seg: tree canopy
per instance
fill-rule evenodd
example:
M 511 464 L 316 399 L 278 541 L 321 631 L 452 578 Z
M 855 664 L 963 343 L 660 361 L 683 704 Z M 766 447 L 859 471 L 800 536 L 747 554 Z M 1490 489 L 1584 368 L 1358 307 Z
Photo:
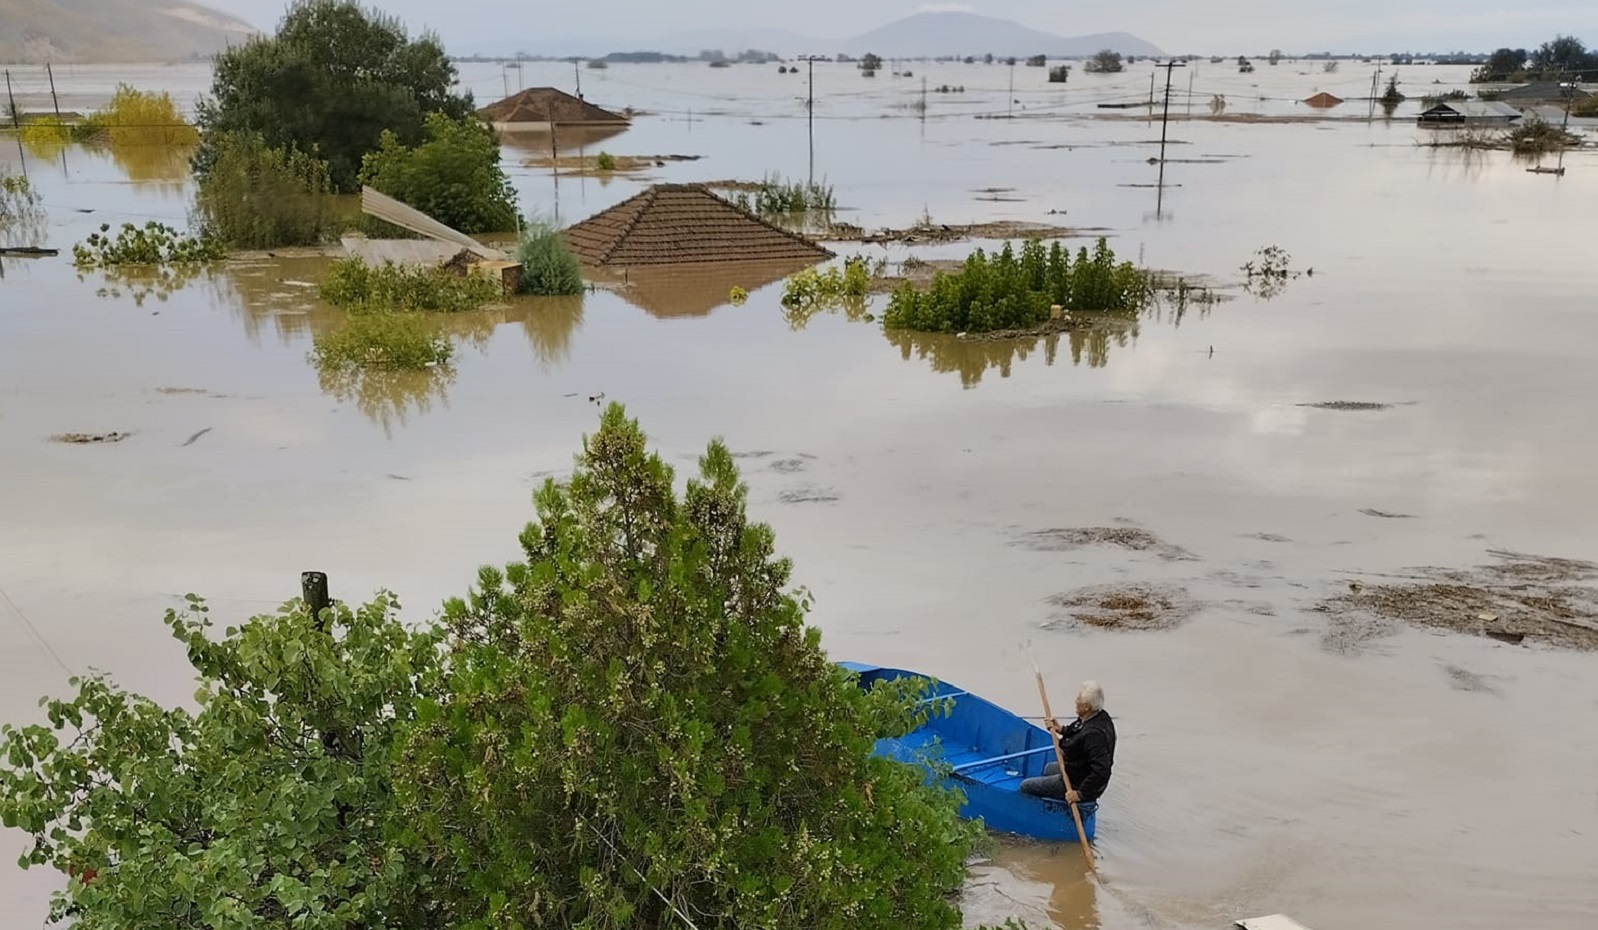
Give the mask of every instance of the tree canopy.
M 50 865 L 73 878 L 54 898 L 50 917 L 87 930 L 226 927 L 433 930 L 421 892 L 426 873 L 386 840 L 392 784 L 389 774 L 396 736 L 408 721 L 427 674 L 437 664 L 436 636 L 408 631 L 394 618 L 398 604 L 384 595 L 361 608 L 324 611 L 325 628 L 299 603 L 214 636 L 206 605 L 194 597 L 188 610 L 165 619 L 199 676 L 198 711 L 166 708 L 120 689 L 104 676 L 74 679 L 75 698 L 45 702 L 49 724 L 0 730 L 0 822 L 32 836 L 22 865 Z
M 810 598 L 787 590 L 791 565 L 773 554 L 773 532 L 745 517 L 746 492 L 727 447 L 713 441 L 680 497 L 669 465 L 648 450 L 639 426 L 614 404 L 585 445 L 569 484 L 548 483 L 536 494 L 537 518 L 520 536 L 525 559 L 502 570 L 485 568 L 471 597 L 445 606 L 452 655 L 446 698 L 427 707 L 406 753 L 405 818 L 450 894 L 446 924 L 464 927 L 678 928 L 685 912 L 701 930 L 955 928 L 960 918 L 946 896 L 959 887 L 974 834 L 956 818 L 957 799 L 922 784 L 922 772 L 870 755 L 875 738 L 913 727 L 913 692 L 860 692 L 821 651 L 818 632 L 803 622 Z
M 1473 83 L 1566 80 L 1576 81 L 1589 80 L 1598 75 L 1598 54 L 1589 51 L 1581 40 L 1575 37 L 1560 35 L 1533 50 L 1501 48 L 1492 53 L 1487 62 L 1475 70 L 1470 78 Z
M 1084 64 L 1084 70 L 1090 73 L 1118 73 L 1124 70 L 1125 65 L 1122 57 L 1119 53 L 1109 49 L 1102 49 Z
M 512 231 L 518 226 L 514 191 L 502 168 L 499 142 L 490 128 L 475 119 L 453 120 L 441 113 L 430 113 L 425 119 L 425 141 L 413 147 L 406 146 L 393 131 L 383 131 L 377 150 L 364 155 L 359 181 L 391 196 L 464 233 L 469 234 Z
M 258 133 L 271 148 L 296 149 L 325 159 L 335 190 L 354 191 L 364 154 L 377 149 L 384 130 L 392 132 L 401 144 L 414 145 L 422 141 L 425 117 L 432 112 L 463 119 L 473 111 L 470 96 L 454 91 L 456 72 L 437 39 L 429 34 L 413 41 L 397 18 L 361 6 L 353 0 L 294 0 L 275 36 L 255 38 L 216 55 L 211 93 L 196 109 L 204 140 L 194 166 L 203 177 L 214 156 L 214 147 L 225 133 Z

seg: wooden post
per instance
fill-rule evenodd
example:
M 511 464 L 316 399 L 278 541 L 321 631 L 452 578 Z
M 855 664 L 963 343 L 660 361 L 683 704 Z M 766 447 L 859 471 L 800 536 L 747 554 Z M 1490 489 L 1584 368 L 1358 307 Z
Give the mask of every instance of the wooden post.
M 20 119 L 20 112 L 17 106 L 12 89 L 12 84 L 9 70 L 5 70 L 4 74 L 9 102 L 13 121 L 15 128 L 20 130 L 21 126 Z
M 323 620 L 323 611 L 330 609 L 332 604 L 329 592 L 328 576 L 324 573 L 315 571 L 306 571 L 301 574 L 302 598 L 314 619 L 325 631 L 330 618 Z
M 51 90 L 53 107 L 55 115 L 58 121 L 61 119 L 61 112 L 52 70 L 51 64 L 47 61 L 46 68 Z

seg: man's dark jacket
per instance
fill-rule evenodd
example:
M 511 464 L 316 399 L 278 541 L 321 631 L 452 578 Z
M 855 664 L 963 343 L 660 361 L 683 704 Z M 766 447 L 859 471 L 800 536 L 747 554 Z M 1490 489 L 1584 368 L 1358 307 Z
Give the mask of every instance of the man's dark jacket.
M 1071 784 L 1084 801 L 1098 801 L 1110 781 L 1114 758 L 1116 734 L 1113 722 L 1109 714 L 1102 710 L 1085 720 L 1077 719 L 1063 729 L 1059 738 L 1065 761 L 1065 769 Z

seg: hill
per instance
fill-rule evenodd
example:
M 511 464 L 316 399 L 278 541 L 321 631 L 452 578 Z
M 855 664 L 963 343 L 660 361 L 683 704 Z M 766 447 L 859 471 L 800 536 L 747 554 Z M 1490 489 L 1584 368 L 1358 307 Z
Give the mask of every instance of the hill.
M 187 0 L 0 0 L 0 61 L 23 63 L 48 61 L 97 63 L 106 62 L 152 62 L 208 57 L 231 43 L 241 42 L 257 31 L 243 21 Z
M 1139 57 L 1159 56 L 1162 50 L 1138 37 L 1122 32 L 1066 37 L 1032 29 L 1015 22 L 962 12 L 925 12 L 886 25 L 847 41 L 844 49 L 852 54 L 874 53 L 888 58 L 908 58 L 991 54 L 1009 56 L 1089 57 L 1104 48 Z

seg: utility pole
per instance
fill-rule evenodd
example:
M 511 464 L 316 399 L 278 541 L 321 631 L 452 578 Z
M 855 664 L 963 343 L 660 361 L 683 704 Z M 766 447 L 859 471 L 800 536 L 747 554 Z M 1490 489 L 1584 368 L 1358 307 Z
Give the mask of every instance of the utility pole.
M 20 119 L 20 111 L 18 110 L 12 89 L 12 85 L 9 70 L 5 70 L 4 74 L 9 102 L 13 121 L 15 128 L 20 130 L 21 126 Z
M 51 64 L 47 61 L 46 66 L 47 75 L 49 79 L 51 90 L 53 107 L 56 118 L 60 122 L 61 115 L 57 93 L 52 71 Z
M 581 69 L 578 61 L 574 58 L 573 62 L 576 90 L 576 94 L 579 99 L 583 98 L 581 86 Z
M 921 118 L 924 124 L 927 113 L 927 78 L 924 73 L 921 80 L 921 101 L 920 108 Z M 1568 118 L 1568 106 L 1567 108 L 1567 120 Z
M 1196 76 L 1196 67 L 1190 71 L 1190 76 L 1187 100 L 1187 112 L 1191 116 L 1193 103 L 1193 91 L 1194 79 Z
M 809 182 L 814 185 L 815 171 L 815 146 L 814 123 L 815 98 L 814 93 L 814 64 L 819 56 L 807 55 L 800 58 L 807 63 L 808 77 L 808 86 L 806 103 L 809 162 Z
M 1173 59 L 1162 65 L 1156 65 L 1156 70 L 1161 67 L 1167 69 L 1167 79 L 1164 98 L 1162 117 L 1162 127 L 1160 147 L 1160 158 L 1163 172 L 1167 140 L 1170 97 L 1173 68 L 1182 65 L 1177 60 Z
M 1368 121 L 1373 121 L 1380 75 L 1382 70 L 1380 65 L 1378 64 L 1372 80 L 1372 88 L 1370 98 L 1368 117 Z
M 1009 86 L 1007 96 L 1007 119 L 1013 119 L 1014 89 L 1014 72 L 1015 66 L 1013 58 L 1009 66 Z

